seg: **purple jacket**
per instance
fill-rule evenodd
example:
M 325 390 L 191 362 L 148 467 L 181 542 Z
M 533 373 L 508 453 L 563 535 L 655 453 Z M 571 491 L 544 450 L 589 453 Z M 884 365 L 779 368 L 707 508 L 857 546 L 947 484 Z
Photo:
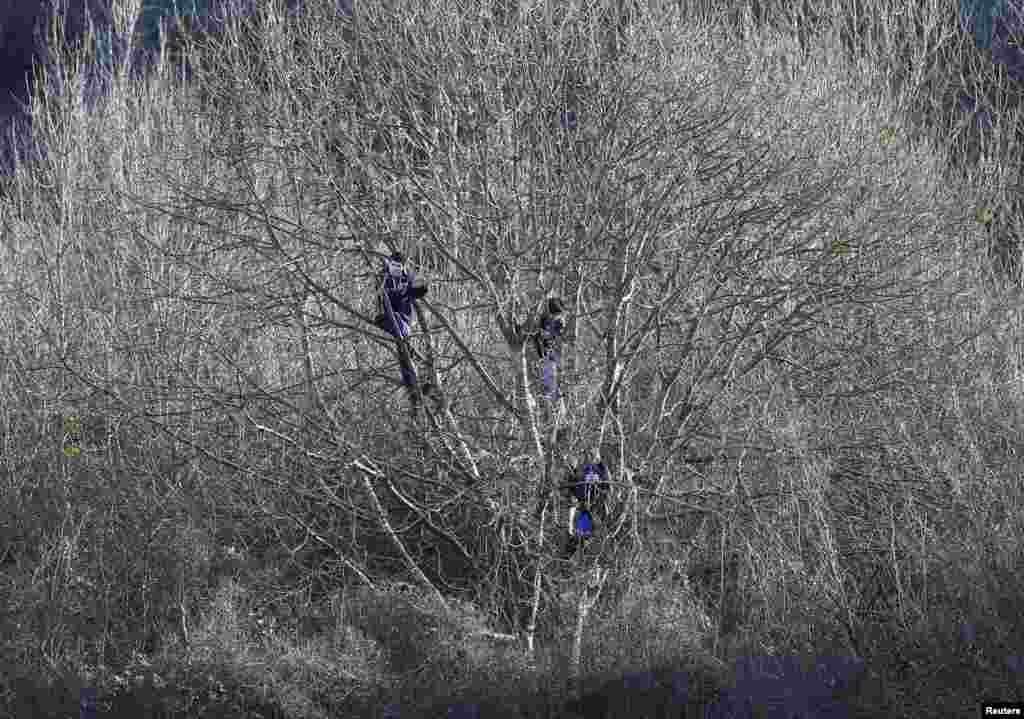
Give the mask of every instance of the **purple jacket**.
M 380 300 L 382 321 L 381 328 L 396 337 L 405 338 L 409 336 L 415 310 L 415 300 L 424 293 L 424 289 L 415 287 L 415 273 L 405 270 L 402 265 L 386 258 Z
M 609 479 L 608 470 L 602 461 L 598 463 L 586 463 L 572 473 L 571 479 L 575 481 L 569 486 L 570 494 L 578 500 L 588 506 L 605 493 Z
M 564 326 L 563 320 L 560 315 L 553 316 L 545 315 L 541 320 L 541 328 L 535 336 L 535 341 L 539 357 L 543 357 L 551 352 L 559 350 L 559 344 Z

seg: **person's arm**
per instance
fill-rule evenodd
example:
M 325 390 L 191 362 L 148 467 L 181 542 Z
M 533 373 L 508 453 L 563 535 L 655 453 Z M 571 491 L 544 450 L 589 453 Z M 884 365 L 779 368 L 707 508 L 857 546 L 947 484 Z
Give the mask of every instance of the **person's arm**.
M 573 467 L 570 467 L 565 474 L 565 485 L 572 499 L 576 499 L 576 488 L 578 483 L 577 468 Z
M 543 337 L 546 318 L 546 315 L 542 315 L 540 318 L 537 326 L 531 334 L 533 338 L 534 342 L 539 358 L 543 358 L 545 353 Z
M 428 283 L 420 278 L 415 273 L 409 272 L 409 286 L 412 299 L 417 300 L 427 295 L 429 286 Z

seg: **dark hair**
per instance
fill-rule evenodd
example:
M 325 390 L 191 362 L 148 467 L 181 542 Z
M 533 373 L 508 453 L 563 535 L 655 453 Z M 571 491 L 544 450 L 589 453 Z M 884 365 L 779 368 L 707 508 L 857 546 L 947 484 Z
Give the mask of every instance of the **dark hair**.
M 391 260 L 400 264 L 404 264 L 405 259 L 403 254 L 400 252 L 393 252 L 390 257 Z
M 562 312 L 563 308 L 561 300 L 557 297 L 553 297 L 548 299 L 548 314 L 557 314 Z

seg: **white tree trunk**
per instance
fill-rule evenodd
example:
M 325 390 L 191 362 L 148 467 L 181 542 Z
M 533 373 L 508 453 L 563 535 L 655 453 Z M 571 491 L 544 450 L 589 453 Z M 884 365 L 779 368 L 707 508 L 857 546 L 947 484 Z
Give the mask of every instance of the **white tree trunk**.
M 598 599 L 608 574 L 608 570 L 595 565 L 585 579 L 585 583 L 581 586 L 577 609 L 577 615 L 570 661 L 570 675 L 574 688 L 579 686 L 583 636 L 589 614 Z
M 536 626 L 539 613 L 542 582 L 542 574 L 544 565 L 543 556 L 544 527 L 546 516 L 547 502 L 544 502 L 540 509 L 540 515 L 538 519 L 538 528 L 536 540 L 537 545 L 537 557 L 533 585 L 533 594 L 531 602 L 531 615 L 526 631 L 527 654 L 530 661 L 534 660 Z

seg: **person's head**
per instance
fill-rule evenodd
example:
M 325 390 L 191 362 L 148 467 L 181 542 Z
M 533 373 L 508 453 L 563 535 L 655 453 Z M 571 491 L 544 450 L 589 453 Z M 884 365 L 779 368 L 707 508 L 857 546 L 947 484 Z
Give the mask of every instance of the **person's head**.
M 585 450 L 580 450 L 577 455 L 576 460 L 577 458 L 576 466 L 581 468 L 586 464 L 590 463 L 590 459 L 589 452 Z
M 403 274 L 404 270 L 403 264 L 404 258 L 402 254 L 396 252 L 385 260 L 385 273 L 393 277 L 398 278 Z

